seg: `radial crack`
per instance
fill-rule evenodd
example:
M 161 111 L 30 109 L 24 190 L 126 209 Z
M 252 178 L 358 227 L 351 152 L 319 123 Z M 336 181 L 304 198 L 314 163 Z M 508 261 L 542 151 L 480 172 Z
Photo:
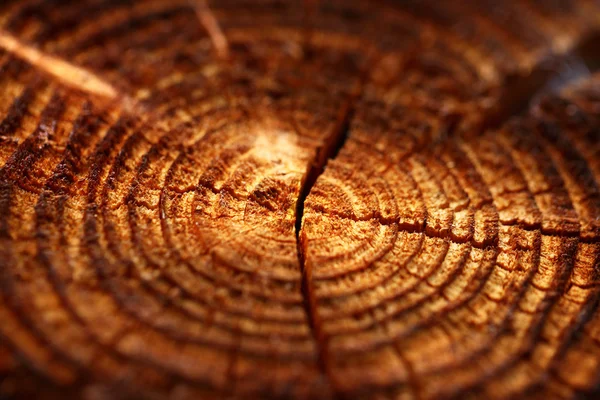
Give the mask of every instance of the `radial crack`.
M 331 375 L 329 371 L 326 341 L 316 309 L 317 300 L 315 296 L 312 279 L 312 269 L 306 259 L 306 251 L 305 238 L 302 232 L 302 225 L 305 201 L 318 178 L 323 172 L 329 160 L 335 158 L 347 140 L 351 121 L 354 114 L 355 103 L 362 90 L 362 81 L 357 90 L 351 95 L 341 108 L 335 127 L 325 143 L 318 149 L 314 162 L 309 166 L 308 171 L 302 185 L 296 207 L 296 222 L 295 227 L 298 256 L 302 274 L 302 291 L 305 309 L 308 319 L 309 325 L 317 347 L 319 367 L 324 375 L 331 381 Z

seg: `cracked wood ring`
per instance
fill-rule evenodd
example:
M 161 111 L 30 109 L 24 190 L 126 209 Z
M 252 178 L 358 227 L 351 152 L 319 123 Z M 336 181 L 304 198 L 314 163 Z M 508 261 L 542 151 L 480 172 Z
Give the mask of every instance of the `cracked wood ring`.
M 600 8 L 597 0 L 418 1 L 302 0 L 4 0 L 0 7 L 0 399 L 291 399 L 592 398 L 600 394 Z

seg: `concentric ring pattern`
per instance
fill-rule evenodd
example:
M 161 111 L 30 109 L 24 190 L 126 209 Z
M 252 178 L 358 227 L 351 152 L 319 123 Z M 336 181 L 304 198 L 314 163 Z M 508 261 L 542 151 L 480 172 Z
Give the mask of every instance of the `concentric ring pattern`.
M 451 397 L 500 398 L 529 397 L 570 398 L 595 393 L 600 382 L 600 313 L 598 309 L 600 254 L 600 75 L 596 75 L 600 6 L 596 1 L 347 1 L 220 0 L 216 1 L 8 0 L 0 5 L 0 397 L 109 399 L 308 398 L 430 399 Z

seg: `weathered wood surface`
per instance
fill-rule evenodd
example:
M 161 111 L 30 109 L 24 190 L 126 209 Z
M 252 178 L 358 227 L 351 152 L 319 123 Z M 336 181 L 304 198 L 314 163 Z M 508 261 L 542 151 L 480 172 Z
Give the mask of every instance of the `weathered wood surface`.
M 594 74 L 600 62 L 600 4 L 595 0 L 520 1 L 214 0 L 210 1 L 8 0 L 0 7 L 0 398 L 170 399 L 273 398 L 433 399 L 438 398 L 572 398 L 594 394 L 600 383 L 600 75 Z

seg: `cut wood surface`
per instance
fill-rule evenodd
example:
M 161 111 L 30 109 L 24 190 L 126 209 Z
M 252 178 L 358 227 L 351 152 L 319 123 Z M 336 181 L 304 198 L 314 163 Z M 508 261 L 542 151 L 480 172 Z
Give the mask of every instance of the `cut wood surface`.
M 0 399 L 284 399 L 593 398 L 600 393 L 600 74 L 600 5 L 597 0 L 446 1 L 330 0 L 143 0 L 6 0 L 0 3 Z

